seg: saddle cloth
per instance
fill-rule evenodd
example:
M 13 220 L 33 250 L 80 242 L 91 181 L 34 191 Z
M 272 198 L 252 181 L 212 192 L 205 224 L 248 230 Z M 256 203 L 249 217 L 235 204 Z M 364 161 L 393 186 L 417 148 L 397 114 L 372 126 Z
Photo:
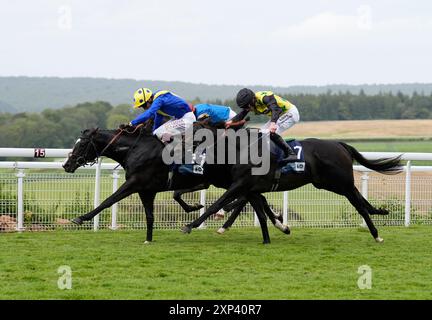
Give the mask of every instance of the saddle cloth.
M 294 173 L 301 173 L 305 171 L 305 162 L 303 148 L 300 142 L 296 140 L 287 140 L 287 142 L 290 146 L 297 154 L 298 161 L 288 163 L 283 166 L 281 166 L 280 171 L 281 174 Z M 170 166 L 170 171 L 179 173 L 183 175 L 203 175 L 203 167 L 196 164 L 174 164 Z M 282 150 L 272 143 L 271 144 L 271 152 L 276 155 L 278 160 L 282 160 L 284 156 L 284 152 Z
M 297 155 L 298 161 L 290 162 L 285 165 L 281 167 L 281 174 L 285 174 L 293 172 L 294 173 L 301 173 L 305 171 L 305 160 L 304 155 L 303 148 L 300 142 L 296 140 L 292 139 L 290 140 L 285 140 L 288 144 Z M 284 152 L 278 147 L 275 144 L 271 143 L 271 152 L 277 157 L 278 161 L 282 160 L 284 156 Z

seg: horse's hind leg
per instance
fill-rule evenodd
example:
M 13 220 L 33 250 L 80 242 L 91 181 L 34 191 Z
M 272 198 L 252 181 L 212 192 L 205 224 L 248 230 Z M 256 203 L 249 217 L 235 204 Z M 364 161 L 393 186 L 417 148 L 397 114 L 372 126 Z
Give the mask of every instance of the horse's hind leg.
M 366 205 L 366 201 L 357 189 L 355 186 L 352 190 L 344 194 L 362 217 L 365 221 L 368 227 L 371 234 L 377 242 L 383 242 L 383 239 L 378 236 L 378 232 L 371 219 L 369 215 L 368 209 L 368 205 Z
M 372 215 L 388 215 L 389 213 L 390 212 L 386 209 L 382 208 L 376 208 L 371 205 L 364 197 L 363 200 L 367 208 L 369 214 Z
M 276 215 L 269 205 L 266 199 L 263 195 L 260 195 L 261 198 L 263 203 L 264 210 L 266 214 L 269 218 L 275 227 L 279 229 L 281 231 L 286 234 L 290 234 L 290 230 L 288 226 L 283 224 L 283 216 L 281 215 Z
M 207 184 L 201 184 L 194 188 L 189 189 L 175 190 L 173 195 L 173 199 L 188 213 L 198 210 L 204 207 L 204 206 L 200 204 L 190 205 L 185 202 L 181 197 L 183 194 L 200 190 L 205 189 L 206 189 L 210 186 Z

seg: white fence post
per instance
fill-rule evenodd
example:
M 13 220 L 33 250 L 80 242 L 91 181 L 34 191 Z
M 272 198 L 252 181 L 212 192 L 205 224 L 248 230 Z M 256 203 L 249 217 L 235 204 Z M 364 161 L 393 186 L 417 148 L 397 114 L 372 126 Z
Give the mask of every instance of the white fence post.
M 288 193 L 289 192 L 285 191 L 283 193 L 283 220 L 285 224 L 288 224 Z
M 410 224 L 411 216 L 410 217 L 411 201 L 411 161 L 407 161 L 406 169 L 405 190 L 405 225 L 407 228 Z
M 201 216 L 205 213 L 206 197 L 206 190 L 201 190 L 200 193 L 200 204 L 203 205 L 203 208 L 200 209 L 200 216 Z M 206 228 L 205 222 L 203 222 L 198 228 L 198 229 L 202 229 Z
M 24 170 L 23 169 L 19 169 L 16 175 L 17 179 L 17 225 L 16 230 L 20 232 L 25 230 L 24 229 L 24 213 L 23 204 L 24 200 L 23 183 L 23 179 L 25 176 Z
M 113 230 L 117 230 L 117 217 L 118 203 L 115 203 L 112 207 L 111 211 L 112 213 L 111 229 Z M 118 187 L 118 180 L 120 176 L 118 170 L 114 170 L 112 174 L 113 182 L 113 190 L 112 188 L 113 193 L 117 191 Z
M 368 198 L 368 184 L 369 176 L 368 172 L 364 172 L 362 176 L 361 177 L 361 193 L 363 197 L 367 200 Z M 362 217 L 362 222 L 361 226 L 363 227 L 367 227 L 365 220 Z
M 95 174 L 95 185 L 94 204 L 94 208 L 96 208 L 100 203 L 100 193 L 101 167 L 102 160 L 103 159 L 99 158 L 97 164 Z M 94 231 L 97 231 L 99 227 L 99 214 L 94 217 L 93 223 L 93 227 Z
M 63 162 L 52 162 L 0 161 L 0 168 L 11 169 L 15 169 L 14 175 L 18 181 L 12 178 L 13 187 L 17 183 L 16 208 L 16 220 L 15 227 L 17 231 L 21 231 L 25 229 L 24 198 L 29 190 L 24 186 L 25 178 L 25 170 L 30 169 L 61 169 Z M 410 226 L 412 218 L 411 215 L 412 202 L 415 197 L 411 192 L 415 187 L 414 183 L 419 182 L 412 178 L 414 172 L 432 172 L 432 166 L 420 166 L 412 165 L 412 161 L 432 161 L 432 153 L 404 153 L 401 159 L 407 161 L 405 168 L 406 172 L 405 181 L 405 198 L 404 221 L 405 226 Z M 5 148 L 0 148 L 0 156 L 5 157 L 48 158 L 57 157 L 66 157 L 71 150 L 69 149 L 49 149 L 37 148 L 33 149 Z M 115 170 L 119 165 L 115 163 L 103 163 L 101 158 L 96 166 L 86 167 L 81 170 L 96 170 L 95 183 L 94 206 L 96 207 L 100 204 L 101 188 L 101 174 L 102 170 Z M 372 177 L 363 171 L 367 170 L 363 166 L 357 165 L 352 169 L 362 172 L 360 189 L 363 196 L 368 199 L 368 181 Z M 399 153 L 382 153 L 378 152 L 364 153 L 362 151 L 362 155 L 369 159 L 377 159 L 399 155 Z M 284 191 L 283 196 L 284 205 L 283 210 L 284 220 L 288 220 L 288 193 Z M 111 227 L 117 227 L 117 214 L 118 208 L 112 207 L 112 216 Z M 99 228 L 99 216 L 95 216 L 93 224 L 94 231 Z M 201 191 L 201 203 L 205 204 L 206 191 Z M 113 188 L 116 188 L 117 181 L 113 181 Z M 255 225 L 259 224 L 255 214 Z M 201 209 L 200 216 L 204 213 L 205 209 Z

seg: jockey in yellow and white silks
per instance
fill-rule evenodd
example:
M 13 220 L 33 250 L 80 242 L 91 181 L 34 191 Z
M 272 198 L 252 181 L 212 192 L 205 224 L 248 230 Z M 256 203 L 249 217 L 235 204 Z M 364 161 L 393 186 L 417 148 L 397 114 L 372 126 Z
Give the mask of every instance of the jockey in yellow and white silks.
M 251 89 L 244 88 L 238 92 L 236 100 L 237 104 L 242 110 L 237 116 L 232 119 L 233 122 L 241 120 L 245 118 L 249 111 L 253 111 L 257 114 L 267 115 L 272 118 L 260 129 L 264 132 L 269 130 L 271 140 L 283 150 L 286 158 L 281 161 L 287 162 L 297 160 L 297 156 L 291 148 L 280 135 L 299 122 L 300 118 L 298 110 L 296 106 L 287 100 L 280 97 L 269 91 L 261 91 L 254 93 Z M 226 124 L 229 126 L 230 122 Z

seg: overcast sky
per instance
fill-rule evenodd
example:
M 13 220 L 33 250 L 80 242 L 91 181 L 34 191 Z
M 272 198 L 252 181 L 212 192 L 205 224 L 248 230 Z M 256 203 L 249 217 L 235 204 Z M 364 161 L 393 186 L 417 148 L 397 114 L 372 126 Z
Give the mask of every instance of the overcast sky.
M 268 0 L 220 0 L 216 1 L 194 0 L 131 0 L 127 1 L 109 0 L 68 0 L 12 1 L 0 0 L 0 76 L 20 75 L 39 76 L 128 78 L 154 80 L 173 80 L 213 84 L 257 84 L 281 86 L 306 85 L 420 82 L 432 82 L 432 0 L 377 0 L 373 1 L 319 0 L 286 1 Z

